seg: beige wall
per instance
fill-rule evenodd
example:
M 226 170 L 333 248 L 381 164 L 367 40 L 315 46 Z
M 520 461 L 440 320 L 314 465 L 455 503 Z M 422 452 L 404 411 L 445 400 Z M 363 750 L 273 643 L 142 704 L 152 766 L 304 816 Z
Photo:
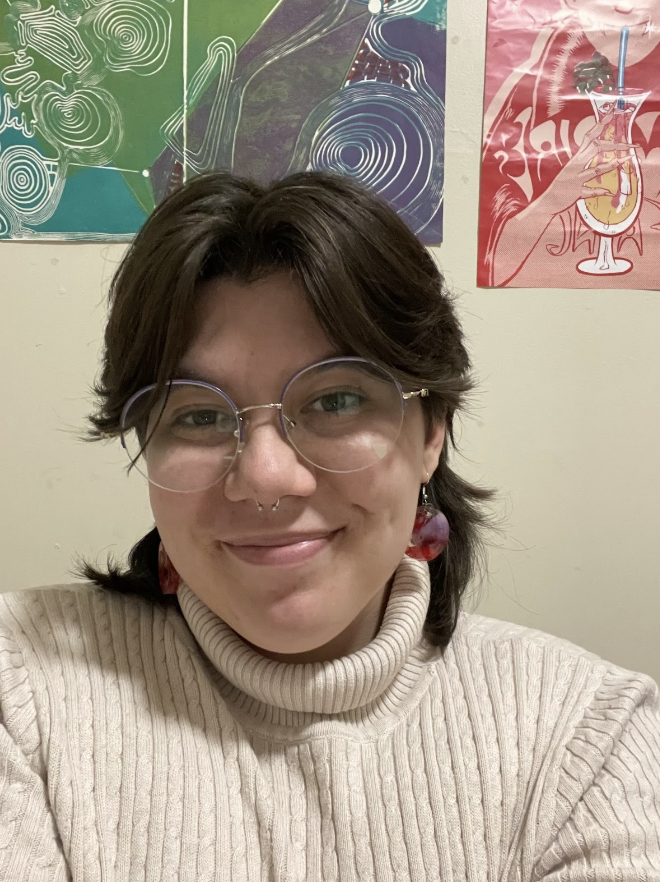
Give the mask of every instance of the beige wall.
M 655 554 L 660 544 L 660 462 L 658 453 L 660 434 L 660 299 L 656 292 L 542 291 L 486 291 L 475 289 L 478 182 L 486 0 L 456 0 L 450 3 L 449 75 L 447 129 L 446 241 L 437 256 L 460 299 L 459 304 L 481 387 L 459 435 L 464 456 L 456 462 L 462 473 L 501 489 L 500 508 L 507 516 L 504 533 L 490 553 L 488 577 L 479 611 L 562 635 L 626 666 L 648 672 L 660 681 L 660 581 Z M 122 453 L 116 445 L 84 444 L 75 439 L 89 404 L 88 389 L 97 369 L 107 283 L 122 252 L 121 246 L 0 243 L 0 270 L 2 282 L 0 433 L 0 529 L 2 537 L 1 591 L 71 580 L 70 567 L 76 553 L 103 559 L 109 551 L 120 555 L 151 525 L 146 492 L 140 480 L 124 477 Z

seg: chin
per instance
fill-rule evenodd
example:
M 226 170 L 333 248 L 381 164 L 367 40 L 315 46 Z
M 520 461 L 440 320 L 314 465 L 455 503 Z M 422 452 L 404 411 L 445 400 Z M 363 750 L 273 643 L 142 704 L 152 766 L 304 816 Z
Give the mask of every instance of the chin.
M 333 644 L 337 641 L 343 645 L 342 635 L 346 635 L 352 624 L 361 617 L 363 606 L 368 606 L 370 598 L 364 598 L 364 604 L 355 604 L 355 598 L 342 596 L 337 586 L 321 581 L 314 587 L 305 591 L 293 591 L 277 598 L 271 597 L 268 601 L 264 597 L 258 609 L 246 613 L 244 620 L 252 626 L 244 629 L 243 633 L 236 629 L 254 648 L 265 654 L 297 656 L 303 654 L 319 652 L 322 656 L 323 648 Z
M 266 652 L 282 654 L 296 654 L 310 652 L 321 648 L 332 641 L 341 634 L 350 623 L 336 623 L 334 627 L 327 619 L 327 610 L 293 610 L 288 608 L 279 610 L 271 610 L 262 615 L 262 627 L 245 636 L 254 647 Z

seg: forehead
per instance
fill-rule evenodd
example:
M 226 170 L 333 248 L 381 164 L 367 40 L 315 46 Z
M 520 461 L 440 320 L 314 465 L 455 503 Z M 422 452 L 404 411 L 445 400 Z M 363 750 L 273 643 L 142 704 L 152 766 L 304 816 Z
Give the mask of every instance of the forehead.
M 212 280 L 202 285 L 196 309 L 195 330 L 191 343 L 180 365 L 180 374 L 196 375 L 230 391 L 249 393 L 250 388 L 261 389 L 266 385 L 279 391 L 291 374 L 315 361 L 338 354 L 318 323 L 297 280 L 288 274 L 278 273 L 250 283 L 225 278 Z

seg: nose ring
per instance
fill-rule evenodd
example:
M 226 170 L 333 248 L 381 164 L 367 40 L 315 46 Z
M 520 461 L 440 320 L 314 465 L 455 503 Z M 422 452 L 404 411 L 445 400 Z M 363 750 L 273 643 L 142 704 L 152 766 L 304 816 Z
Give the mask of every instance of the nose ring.
M 275 513 L 279 507 L 280 503 L 280 499 L 278 498 L 275 504 L 271 505 L 270 511 Z M 257 499 L 256 501 L 257 508 L 259 512 L 264 512 L 264 507 Z

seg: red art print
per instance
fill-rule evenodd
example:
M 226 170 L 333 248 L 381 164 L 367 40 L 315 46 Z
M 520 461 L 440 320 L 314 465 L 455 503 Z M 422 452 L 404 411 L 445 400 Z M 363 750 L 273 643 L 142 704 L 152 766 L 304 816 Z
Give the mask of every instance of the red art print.
M 489 11 L 479 231 L 478 284 L 484 287 L 630 288 L 657 289 L 660 276 L 660 0 L 489 0 Z

